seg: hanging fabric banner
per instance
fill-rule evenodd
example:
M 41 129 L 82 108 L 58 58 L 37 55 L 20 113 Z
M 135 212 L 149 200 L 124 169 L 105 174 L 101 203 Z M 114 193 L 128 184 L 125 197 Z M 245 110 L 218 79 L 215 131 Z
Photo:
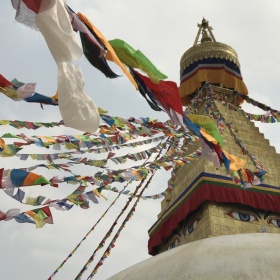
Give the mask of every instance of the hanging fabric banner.
M 126 65 L 131 68 L 137 68 L 141 70 L 149 76 L 151 80 L 155 83 L 159 83 L 159 81 L 167 78 L 167 76 L 160 72 L 144 54 L 139 50 L 134 50 L 129 44 L 124 41 L 120 39 L 113 39 L 115 40 L 110 40 L 109 42 L 112 46 L 120 60 Z
M 24 83 L 20 82 L 16 79 L 15 79 L 10 82 L 3 76 L 0 73 L 0 92 L 15 101 L 19 101 L 21 100 L 32 103 L 38 103 L 48 105 L 58 105 L 58 101 L 56 97 L 56 96 L 49 97 L 35 92 L 35 88 L 36 84 L 34 83 Z

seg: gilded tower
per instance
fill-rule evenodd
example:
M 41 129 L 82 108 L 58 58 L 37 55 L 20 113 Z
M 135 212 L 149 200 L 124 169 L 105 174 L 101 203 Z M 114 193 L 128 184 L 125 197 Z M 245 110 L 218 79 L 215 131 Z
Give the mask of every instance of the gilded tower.
M 226 280 L 259 280 L 263 279 L 278 280 L 280 273 L 280 160 L 280 156 L 250 119 L 240 106 L 249 93 L 241 75 L 240 66 L 237 54 L 233 48 L 223 43 L 217 42 L 207 20 L 203 19 L 201 23 L 193 46 L 183 54 L 180 64 L 180 95 L 186 110 L 185 112 L 191 121 L 196 122 L 199 115 L 200 125 L 211 129 L 215 125 L 221 136 L 220 143 L 224 151 L 236 156 L 246 163 L 245 169 L 237 172 L 236 177 L 228 174 L 225 168 L 219 165 L 219 161 L 215 159 L 215 153 L 200 141 L 188 147 L 189 154 L 202 147 L 202 157 L 190 164 L 186 164 L 174 169 L 168 184 L 169 193 L 162 202 L 158 219 L 150 229 L 148 245 L 149 254 L 154 256 L 115 275 L 110 280 L 126 279 L 143 280 L 165 279 Z M 241 179 L 245 176 L 249 184 Z
M 223 139 L 223 149 L 231 154 L 236 155 L 246 161 L 246 169 L 267 173 L 265 180 L 260 184 L 240 187 L 240 182 L 234 182 L 226 172 L 226 168 L 219 168 L 205 158 L 212 157 L 211 151 L 192 164 L 187 164 L 173 171 L 169 184 L 173 186 L 171 192 L 162 202 L 161 212 L 159 213 L 157 222 L 149 229 L 149 253 L 154 255 L 186 243 L 210 237 L 243 233 L 280 233 L 280 186 L 280 156 L 260 131 L 241 109 L 239 105 L 244 101 L 240 96 L 249 95 L 242 77 L 237 54 L 233 48 L 223 43 L 217 42 L 207 21 L 203 19 L 201 24 L 198 24 L 199 29 L 193 46 L 183 54 L 180 64 L 180 94 L 191 120 L 195 118 L 193 114 L 210 116 L 219 129 Z M 202 144 L 198 142 L 188 150 L 193 153 Z

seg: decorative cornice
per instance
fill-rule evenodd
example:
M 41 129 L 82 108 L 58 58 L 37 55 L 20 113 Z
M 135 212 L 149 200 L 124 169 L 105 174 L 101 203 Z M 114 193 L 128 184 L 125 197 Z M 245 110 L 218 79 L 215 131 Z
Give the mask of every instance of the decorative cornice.
M 232 61 L 239 67 L 240 67 L 237 54 L 233 48 L 223 43 L 217 42 L 204 42 L 202 43 L 194 46 L 187 50 L 183 55 L 180 62 L 180 74 L 182 74 L 182 71 L 191 64 L 199 60 L 201 60 L 207 58 L 221 58 L 226 59 Z

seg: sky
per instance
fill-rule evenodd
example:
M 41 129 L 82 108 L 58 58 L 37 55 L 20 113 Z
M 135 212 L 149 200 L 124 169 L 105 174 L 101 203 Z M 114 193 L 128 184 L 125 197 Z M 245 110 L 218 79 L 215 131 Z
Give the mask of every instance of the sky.
M 179 65 L 181 57 L 186 50 L 193 45 L 198 28 L 197 24 L 205 17 L 213 28 L 213 32 L 216 40 L 232 46 L 238 54 L 242 75 L 248 89 L 250 97 L 275 109 L 279 109 L 280 45 L 279 29 L 280 23 L 280 4 L 278 0 L 263 1 L 255 0 L 242 1 L 218 0 L 179 0 L 171 1 L 163 0 L 143 1 L 129 0 L 88 0 L 78 1 L 70 0 L 66 3 L 76 12 L 80 11 L 89 18 L 108 40 L 119 38 L 127 42 L 135 49 L 139 49 L 171 80 L 179 84 Z M 23 279 L 47 279 L 81 240 L 110 204 L 116 195 L 106 191 L 107 201 L 103 200 L 86 210 L 76 207 L 67 212 L 53 210 L 54 224 L 37 229 L 32 224 L 20 224 L 13 220 L 0 223 L 0 279 L 6 280 Z M 9 0 L 5 0 L 1 2 L 0 17 L 0 48 L 1 74 L 9 80 L 15 78 L 24 82 L 37 82 L 36 91 L 49 96 L 55 95 L 57 82 L 55 63 L 40 32 L 32 30 L 15 21 L 15 13 Z M 112 65 L 113 69 L 122 76 L 116 79 L 109 79 L 92 67 L 83 56 L 78 63 L 83 70 L 86 92 L 94 101 L 97 106 L 109 111 L 110 115 L 124 117 L 149 117 L 166 121 L 167 115 L 152 110 L 118 67 Z M 128 222 L 111 253 L 93 279 L 105 279 L 130 266 L 150 257 L 147 252 L 148 230 L 156 220 L 160 209 L 160 200 L 141 200 L 132 219 Z M 106 219 L 102 220 L 73 257 L 67 262 L 54 279 L 66 280 L 74 279 L 95 249 L 127 201 L 127 197 L 121 197 Z M 0 94 L 0 120 L 21 120 L 39 122 L 61 121 L 58 107 L 45 105 L 43 110 L 39 105 L 13 101 Z M 75 130 L 64 127 L 32 131 L 23 129 L 17 130 L 4 125 L 0 130 L 1 135 L 7 132 L 31 135 L 50 135 L 79 134 Z M 56 198 L 61 198 L 66 196 L 78 186 L 66 185 L 57 190 L 49 186 L 36 186 L 25 190 L 29 195 L 40 194 Z M 279 124 L 257 124 L 265 137 L 280 152 Z M 157 173 L 145 195 L 158 193 L 166 189 L 170 173 L 161 170 Z M 1 192 L 0 197 L 0 210 L 5 211 L 11 208 L 19 208 L 24 211 L 31 208 L 20 204 Z M 38 164 L 33 161 L 22 161 L 6 158 L 0 158 L 0 168 L 18 168 Z M 245 104 L 242 109 L 252 113 L 264 113 L 259 109 Z M 93 269 L 104 251 L 100 250 L 85 276 Z M 51 176 L 63 174 L 38 169 L 34 172 Z M 95 173 L 95 168 L 84 168 L 78 172 L 88 175 Z M 48 151 L 41 148 L 38 153 Z M 26 152 L 32 152 L 27 147 Z

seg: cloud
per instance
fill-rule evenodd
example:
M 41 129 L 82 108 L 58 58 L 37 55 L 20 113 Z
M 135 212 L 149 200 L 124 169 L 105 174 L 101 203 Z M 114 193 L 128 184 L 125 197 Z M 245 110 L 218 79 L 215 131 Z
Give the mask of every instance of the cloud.
M 179 84 L 179 65 L 182 54 L 193 45 L 197 30 L 196 25 L 204 16 L 213 27 L 216 40 L 230 45 L 238 52 L 242 74 L 250 92 L 251 97 L 265 103 L 273 108 L 279 106 L 279 86 L 278 79 L 280 72 L 278 55 L 280 46 L 279 29 L 280 24 L 278 0 L 270 1 L 268 6 L 265 1 L 223 1 L 181 0 L 173 1 L 145 0 L 141 1 L 129 0 L 95 0 L 77 1 L 69 0 L 67 4 L 76 11 L 81 11 L 101 30 L 108 40 L 118 38 L 125 40 L 136 49 L 140 49 L 169 79 Z M 22 225 L 13 221 L 0 223 L 1 233 L 0 258 L 1 264 L 0 279 L 10 280 L 19 279 L 46 279 L 79 242 L 110 204 L 116 195 L 108 192 L 108 201 L 103 200 L 97 205 L 91 205 L 91 209 L 85 210 L 75 207 L 68 212 L 53 211 L 55 223 L 36 230 L 33 225 Z M 1 34 L 0 57 L 2 74 L 9 79 L 15 78 L 24 82 L 37 82 L 37 92 L 51 96 L 55 94 L 57 85 L 56 76 L 56 66 L 41 34 L 18 23 L 14 19 L 15 13 L 9 1 L 2 1 L 0 13 Z M 120 116 L 126 118 L 131 116 L 142 117 L 148 116 L 163 120 L 167 119 L 165 114 L 152 111 L 145 101 L 134 88 L 125 76 L 111 80 L 106 78 L 83 58 L 79 62 L 84 74 L 86 92 L 91 96 L 97 105 L 109 111 L 111 115 Z M 95 279 L 104 279 L 127 267 L 148 257 L 147 250 L 148 230 L 156 220 L 160 209 L 160 200 L 141 201 L 132 219 L 127 224 L 105 264 L 100 269 Z M 98 226 L 77 252 L 59 273 L 57 279 L 73 279 L 104 236 L 128 198 L 122 196 L 113 210 Z M 44 111 L 37 105 L 11 101 L 4 96 L 0 96 L 0 119 L 39 121 L 59 121 L 61 118 L 58 107 L 44 106 Z M 279 124 L 261 125 L 266 137 L 280 151 L 279 134 Z M 31 193 L 39 192 L 52 196 L 63 196 L 75 187 L 66 185 L 61 189 L 53 189 L 49 187 L 35 187 L 30 189 Z M 169 173 L 157 175 L 146 194 L 152 194 L 166 189 Z M 2 192 L 0 196 L 0 207 L 7 210 L 13 207 L 28 208 L 18 204 Z M 29 135 L 50 135 L 70 133 L 70 129 L 51 130 L 23 131 Z M 1 132 L 19 133 L 16 129 L 9 127 L 1 128 Z M 6 168 L 7 160 L 1 159 L 1 166 Z M 119 74 L 123 74 L 118 67 L 112 66 Z M 99 254 L 96 261 L 102 256 Z

